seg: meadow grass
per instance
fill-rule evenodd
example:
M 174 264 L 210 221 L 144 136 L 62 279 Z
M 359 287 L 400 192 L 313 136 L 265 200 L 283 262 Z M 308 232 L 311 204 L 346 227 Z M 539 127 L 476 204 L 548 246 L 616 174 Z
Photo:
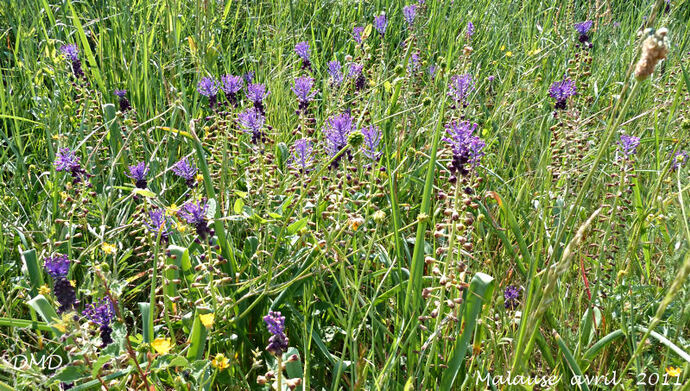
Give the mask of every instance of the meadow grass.
M 690 1 L 652 1 L 355 1 L 293 0 L 261 1 L 169 0 L 147 1 L 7 0 L 0 10 L 0 194 L 0 389 L 216 389 L 393 390 L 404 389 L 523 390 L 517 377 L 559 380 L 533 388 L 561 390 L 688 390 L 690 366 L 690 217 L 687 153 L 690 149 Z M 636 78 L 643 40 L 668 28 L 668 53 L 647 79 Z M 223 90 L 202 94 L 199 82 L 227 74 L 245 78 L 235 106 Z M 293 89 L 297 76 L 312 76 L 315 95 L 300 105 Z M 554 82 L 572 80 L 577 93 L 560 102 L 549 95 Z M 261 104 L 250 102 L 249 79 L 270 91 Z M 472 77 L 465 96 L 452 95 L 461 75 Z M 129 169 L 141 161 L 149 169 L 140 184 Z M 197 169 L 186 180 L 179 175 L 183 157 Z M 299 42 L 309 43 L 308 67 L 294 49 Z M 594 23 L 583 38 L 573 26 L 588 19 Z M 619 380 L 615 385 L 583 381 L 585 376 Z M 60 166 L 67 147 L 80 161 Z M 382 35 L 374 19 L 384 13 L 388 23 Z M 406 21 L 404 7 L 416 5 L 413 24 Z M 41 357 L 60 361 L 58 369 L 40 364 Z M 62 47 L 71 43 L 79 52 L 72 60 Z M 513 378 L 512 384 L 493 384 L 490 378 Z M 336 59 L 341 66 L 342 83 L 333 70 Z M 362 27 L 360 44 L 353 36 L 354 27 Z M 59 272 L 60 253 L 70 262 Z M 113 90 L 125 90 L 124 101 Z

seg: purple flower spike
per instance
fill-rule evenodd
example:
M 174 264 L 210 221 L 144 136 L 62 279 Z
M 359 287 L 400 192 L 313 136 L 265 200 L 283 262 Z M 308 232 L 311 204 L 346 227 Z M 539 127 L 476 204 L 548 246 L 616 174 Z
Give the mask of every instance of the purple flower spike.
M 119 100 L 120 111 L 124 113 L 125 112 L 131 109 L 131 107 L 130 103 L 126 97 L 127 90 L 121 90 L 115 89 L 114 92 L 115 95 L 118 96 Z
M 129 166 L 129 172 L 127 176 L 135 181 L 135 187 L 143 189 L 147 187 L 147 181 L 146 177 L 149 171 L 149 167 L 142 161 L 135 165 Z
M 59 304 L 58 311 L 60 314 L 73 309 L 77 303 L 75 290 L 71 282 L 67 278 L 69 271 L 70 261 L 66 255 L 60 254 L 56 254 L 51 257 L 46 258 L 44 262 L 44 268 L 49 275 L 53 278 L 53 292 Z
M 419 68 L 420 64 L 419 54 L 415 51 L 410 57 L 408 65 L 408 73 L 411 74 L 415 73 Z
M 374 25 L 377 31 L 384 37 L 385 33 L 388 21 L 387 20 L 385 14 L 379 14 L 381 15 L 375 17 L 374 21 Z
M 221 77 L 221 88 L 224 92 L 228 100 L 233 107 L 237 107 L 237 93 L 242 89 L 243 85 L 243 80 L 241 76 L 234 76 L 230 74 L 227 74 Z
M 213 234 L 212 230 L 208 226 L 207 213 L 208 209 L 208 205 L 205 200 L 202 200 L 195 202 L 190 201 L 183 205 L 178 213 L 178 216 L 183 219 L 189 224 L 195 227 L 196 232 L 200 239 L 204 240 L 209 234 Z
M 70 265 L 70 261 L 66 255 L 60 254 L 56 254 L 51 257 L 46 258 L 44 262 L 44 267 L 47 273 L 54 279 L 62 278 L 66 278 L 68 274 Z
M 78 79 L 84 78 L 85 76 L 83 72 L 81 62 L 79 58 L 79 50 L 75 44 L 69 44 L 67 45 L 63 45 L 60 49 L 65 59 L 71 62 L 71 67 L 75 78 Z
M 270 311 L 263 319 L 269 331 L 272 335 L 269 339 L 269 343 L 266 349 L 270 354 L 279 355 L 287 351 L 289 341 L 285 333 L 285 317 L 280 312 L 274 311 Z
M 246 94 L 249 99 L 254 103 L 254 107 L 263 115 L 265 115 L 263 101 L 271 92 L 266 90 L 266 86 L 263 84 L 249 84 L 247 87 Z
M 403 15 L 406 21 L 410 27 L 414 24 L 414 22 L 416 15 L 417 6 L 413 4 L 403 7 Z
M 474 35 L 475 31 L 475 27 L 474 25 L 471 21 L 467 23 L 466 34 L 469 39 L 470 38 Z
M 576 31 L 579 35 L 579 40 L 582 44 L 589 41 L 588 31 L 593 27 L 593 21 L 589 20 L 587 21 L 582 22 L 574 24 L 574 27 Z
M 362 42 L 362 33 L 364 32 L 365 28 L 360 26 L 355 26 L 353 29 L 353 38 L 357 44 L 361 44 Z
M 341 150 L 347 146 L 349 134 L 356 130 L 353 120 L 349 114 L 345 113 L 340 115 L 333 116 L 328 119 L 325 127 L 323 130 L 327 143 L 327 149 L 329 156 L 333 157 L 337 155 Z M 339 165 L 339 161 L 343 155 L 341 155 L 331 163 L 331 167 L 336 169 Z M 349 150 L 346 154 L 351 158 Z
M 464 104 L 469 95 L 475 88 L 475 84 L 471 75 L 469 74 L 465 74 L 461 75 L 456 75 L 451 77 L 451 82 L 450 82 L 448 95 L 452 97 L 458 105 Z
M 353 77 L 355 80 L 355 90 L 360 91 L 365 87 L 366 81 L 365 77 L 363 73 L 363 64 L 351 63 L 348 70 L 348 78 L 352 79 Z
M 640 143 L 640 138 L 638 137 L 623 134 L 620 136 L 619 147 L 619 151 L 622 155 L 623 158 L 627 158 L 637 153 L 637 148 Z
M 433 79 L 435 78 L 436 72 L 438 68 L 437 65 L 433 64 L 434 65 L 430 65 L 428 69 L 428 73 L 430 78 Z
M 314 79 L 308 76 L 303 76 L 296 79 L 295 80 L 292 90 L 296 95 L 299 101 L 299 110 L 304 112 L 307 108 L 310 101 L 312 101 L 318 92 L 318 90 L 312 90 Z
M 449 167 L 452 174 L 450 181 L 455 183 L 456 175 L 466 176 L 470 173 L 470 169 L 475 168 L 479 163 L 484 154 L 483 149 L 485 146 L 485 142 L 473 134 L 477 127 L 477 124 L 472 124 L 468 121 L 454 121 L 446 125 L 446 131 L 448 136 L 441 139 L 449 144 L 453 155 Z
M 514 310 L 519 304 L 520 290 L 516 287 L 511 285 L 506 288 L 504 292 L 504 305 L 506 309 Z
M 576 94 L 576 87 L 575 82 L 570 79 L 563 78 L 563 80 L 554 82 L 551 86 L 549 90 L 549 94 L 552 98 L 556 100 L 555 107 L 556 110 L 561 110 L 566 109 L 567 99 Z
M 249 84 L 253 82 L 255 74 L 253 71 L 249 71 L 243 75 L 243 80 L 244 78 L 245 83 Z
M 294 149 L 293 155 L 291 156 L 289 164 L 295 166 L 299 167 L 299 171 L 302 173 L 308 172 L 313 162 L 313 148 L 312 143 L 308 140 L 303 138 L 295 141 L 293 149 Z
M 197 171 L 197 169 L 193 162 L 190 162 L 186 156 L 179 161 L 172 167 L 172 171 L 178 176 L 185 179 L 187 186 L 191 188 L 195 186 L 195 178 Z
M 218 83 L 217 81 L 210 77 L 203 77 L 199 82 L 197 86 L 197 90 L 200 95 L 206 96 L 209 100 L 209 105 L 211 109 L 215 108 L 217 103 Z
M 362 146 L 364 155 L 374 161 L 378 161 L 382 153 L 378 151 L 381 138 L 381 133 L 379 127 L 375 125 L 370 125 L 372 126 L 362 128 L 361 131 L 364 137 L 364 142 Z
M 265 122 L 265 118 L 257 108 L 249 108 L 238 115 L 238 120 L 240 124 L 244 129 L 245 132 L 251 134 L 252 136 L 251 142 L 257 146 L 260 141 L 265 142 L 267 141 L 265 133 L 263 131 L 263 127 Z
M 90 177 L 81 166 L 79 161 L 79 157 L 75 156 L 74 152 L 68 148 L 62 148 L 58 150 L 54 164 L 56 171 L 63 171 L 70 172 L 73 178 L 73 183 L 80 183 L 83 177 Z
M 94 323 L 99 326 L 101 342 L 102 342 L 101 349 L 113 342 L 112 335 L 112 329 L 110 326 L 116 315 L 113 302 L 107 296 L 99 301 L 87 305 L 82 314 Z
M 165 213 L 165 209 L 160 208 L 149 210 L 149 217 L 148 221 L 143 222 L 149 230 L 151 232 L 156 236 L 160 233 L 162 241 L 166 241 L 170 233 L 168 229 L 168 221 Z
M 340 86 L 343 80 L 342 67 L 338 60 L 334 60 L 328 63 L 328 72 L 331 78 L 331 84 L 337 87 Z
M 304 41 L 296 44 L 295 51 L 302 60 L 302 69 L 311 69 L 310 56 L 310 47 L 308 41 Z

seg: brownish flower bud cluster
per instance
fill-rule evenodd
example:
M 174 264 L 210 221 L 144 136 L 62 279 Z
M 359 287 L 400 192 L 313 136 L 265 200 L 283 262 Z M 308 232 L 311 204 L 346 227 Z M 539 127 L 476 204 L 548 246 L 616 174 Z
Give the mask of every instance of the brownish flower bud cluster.
M 642 55 L 636 66 L 635 73 L 635 77 L 638 81 L 642 81 L 648 78 L 652 73 L 657 63 L 666 58 L 669 46 L 669 41 L 667 36 L 668 32 L 667 28 L 662 28 L 654 32 L 651 28 L 644 31 L 649 36 L 643 41 Z

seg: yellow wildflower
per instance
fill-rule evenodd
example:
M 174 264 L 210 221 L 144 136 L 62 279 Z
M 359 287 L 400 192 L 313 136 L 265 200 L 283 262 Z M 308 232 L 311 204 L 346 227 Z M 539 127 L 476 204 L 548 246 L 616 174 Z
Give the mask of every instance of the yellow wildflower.
M 151 345 L 155 351 L 159 354 L 163 355 L 168 353 L 172 348 L 172 342 L 170 338 L 156 338 L 151 344 Z
M 214 313 L 209 313 L 207 314 L 200 314 L 199 317 L 202 324 L 207 328 L 212 328 L 214 324 L 215 317 Z
M 180 208 L 175 204 L 174 203 L 167 207 L 166 210 L 166 215 L 171 216 L 172 216 L 176 215 Z
M 512 57 L 513 54 L 512 51 L 508 51 L 507 53 L 506 51 L 506 57 Z
M 39 292 L 40 294 L 45 296 L 49 294 L 51 291 L 51 289 L 45 284 L 39 288 Z
M 219 353 L 213 358 L 212 363 L 213 368 L 214 367 L 220 369 L 218 370 L 223 370 L 229 367 L 229 362 L 228 358 L 223 355 L 225 354 Z
M 674 367 L 670 366 L 665 369 L 665 370 L 668 375 L 672 377 L 678 377 L 681 375 L 682 371 L 680 367 Z
M 117 247 L 114 245 L 104 242 L 101 247 L 102 251 L 107 255 L 114 255 L 117 251 Z

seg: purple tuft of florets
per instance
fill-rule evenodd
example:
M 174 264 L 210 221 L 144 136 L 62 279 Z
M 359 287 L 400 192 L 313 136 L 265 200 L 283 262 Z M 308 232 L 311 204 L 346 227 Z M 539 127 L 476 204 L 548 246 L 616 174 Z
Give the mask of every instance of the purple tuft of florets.
M 241 76 L 236 76 L 229 74 L 227 74 L 221 77 L 221 88 L 224 92 L 228 100 L 233 107 L 237 107 L 237 93 L 242 89 L 243 85 L 243 80 Z
M 506 288 L 504 292 L 504 305 L 506 309 L 514 310 L 519 304 L 520 290 L 516 287 L 511 285 Z
M 101 342 L 102 342 L 101 349 L 113 342 L 111 324 L 115 317 L 116 316 L 113 302 L 107 296 L 99 301 L 87 305 L 82 314 L 94 323 L 99 326 Z
M 640 143 L 640 138 L 638 137 L 623 134 L 620 136 L 620 140 L 618 144 L 619 148 L 619 152 L 623 158 L 627 158 L 637 153 L 637 148 Z
M 331 78 L 331 84 L 335 86 L 340 86 L 343 80 L 342 67 L 338 60 L 333 60 L 328 63 L 328 72 Z
M 437 69 L 438 69 L 437 65 L 433 64 L 428 67 L 428 74 L 431 79 L 434 79 L 436 74 Z
M 78 79 L 84 78 L 85 76 L 83 72 L 81 62 L 79 58 L 79 50 L 75 44 L 69 44 L 67 45 L 63 45 L 60 49 L 64 58 L 71 62 L 71 67 L 75 78 Z
M 358 91 L 362 90 L 365 87 L 366 81 L 363 71 L 363 64 L 351 63 L 348 69 L 348 78 L 355 79 L 355 89 Z
M 333 157 L 337 155 L 341 150 L 347 146 L 349 133 L 356 131 L 356 127 L 351 116 L 345 112 L 344 114 L 336 115 L 329 118 L 323 130 L 327 143 L 327 149 L 329 156 Z M 331 163 L 332 168 L 337 168 L 339 165 L 339 161 L 343 155 L 341 155 Z M 348 157 L 351 157 L 349 150 L 347 153 Z
M 311 69 L 310 56 L 310 47 L 308 41 L 304 41 L 296 44 L 295 48 L 295 52 L 299 55 L 302 60 L 302 68 L 309 70 Z
M 361 44 L 362 42 L 362 33 L 364 32 L 365 28 L 360 26 L 355 26 L 353 29 L 353 38 L 357 44 Z
M 567 99 L 576 94 L 576 86 L 574 81 L 570 79 L 566 79 L 565 76 L 563 80 L 554 82 L 551 86 L 549 90 L 549 95 L 556 101 L 555 105 L 555 109 L 559 109 L 562 110 L 566 108 Z
M 301 111 L 306 110 L 309 102 L 312 101 L 318 92 L 316 89 L 312 90 L 314 83 L 314 78 L 307 76 L 303 76 L 295 79 L 294 85 L 292 89 L 299 101 L 299 107 Z
M 449 181 L 454 182 L 458 174 L 464 177 L 468 175 L 471 169 L 477 167 L 484 153 L 483 149 L 485 146 L 485 142 L 473 134 L 477 127 L 477 124 L 472 124 L 468 121 L 454 121 L 446 125 L 447 138 L 445 136 L 442 140 L 449 144 L 452 152 L 452 157 L 449 168 L 452 174 Z
M 290 159 L 289 164 L 293 166 L 298 167 L 301 173 L 306 173 L 309 169 L 313 163 L 313 148 L 312 143 L 308 140 L 303 138 L 295 141 L 293 148 L 293 154 Z
M 197 85 L 197 90 L 200 95 L 206 96 L 209 100 L 209 105 L 211 109 L 215 108 L 217 103 L 218 83 L 216 80 L 210 77 L 203 77 Z
M 364 142 L 362 146 L 363 154 L 369 158 L 374 161 L 378 161 L 382 153 L 378 150 L 381 139 L 381 132 L 378 126 L 374 125 L 370 125 L 370 126 L 362 128 L 361 132 L 364 137 Z
M 67 278 L 69 271 L 70 261 L 67 255 L 60 254 L 56 254 L 51 257 L 46 258 L 44 262 L 44 268 L 49 275 L 53 278 L 53 292 L 59 304 L 58 312 L 61 313 L 71 310 L 77 303 L 76 294 L 71 282 Z
M 76 156 L 70 148 L 65 147 L 58 150 L 54 164 L 56 171 L 63 171 L 70 172 L 73 178 L 73 183 L 79 183 L 85 177 L 90 177 L 80 165 L 80 158 Z
M 128 167 L 128 172 L 127 176 L 135 181 L 135 187 L 143 189 L 147 187 L 147 180 L 146 178 L 149 171 L 149 167 L 143 161 Z
M 274 311 L 270 311 L 263 319 L 269 331 L 272 335 L 269 339 L 269 343 L 265 350 L 275 355 L 280 355 L 287 351 L 289 341 L 285 333 L 285 317 L 280 312 Z
M 253 102 L 255 108 L 263 115 L 265 115 L 263 101 L 271 92 L 267 90 L 265 85 L 257 83 L 258 84 L 250 84 L 247 86 L 246 93 L 247 97 Z
M 68 274 L 70 265 L 70 261 L 67 255 L 59 254 L 56 253 L 55 255 L 46 258 L 44 262 L 44 268 L 49 275 L 54 279 L 62 278 L 66 278 Z
M 474 35 L 475 31 L 475 27 L 473 23 L 470 20 L 467 24 L 466 30 L 466 34 L 468 38 L 470 38 Z
M 414 24 L 414 21 L 416 16 L 417 6 L 413 4 L 403 7 L 403 15 L 406 21 L 410 27 Z
M 420 61 L 418 52 L 414 52 L 410 57 L 407 70 L 409 74 L 413 74 L 414 73 L 418 70 L 420 66 Z
M 589 20 L 587 21 L 580 22 L 575 24 L 574 27 L 579 36 L 578 38 L 581 43 L 589 42 L 589 38 L 588 33 L 593 26 L 593 21 Z
M 73 172 L 77 171 L 81 169 L 80 162 L 79 163 L 80 158 L 75 155 L 73 151 L 69 148 L 65 147 L 58 150 L 54 164 L 56 171 L 66 171 Z
M 188 202 L 183 205 L 178 212 L 178 216 L 183 219 L 189 224 L 195 227 L 196 232 L 200 239 L 205 239 L 208 235 L 213 233 L 208 226 L 207 213 L 208 209 L 208 205 L 204 199 L 197 202 Z
M 383 36 L 385 35 L 386 28 L 388 22 L 386 17 L 383 13 L 374 18 L 374 26 L 379 33 Z
M 190 188 L 195 186 L 195 178 L 197 171 L 197 169 L 193 162 L 190 162 L 186 156 L 179 161 L 173 165 L 172 170 L 176 175 L 184 179 L 185 179 L 186 183 Z
M 130 103 L 126 97 L 127 90 L 121 89 L 123 90 L 115 89 L 114 92 L 115 95 L 118 96 L 119 100 L 120 111 L 124 113 L 125 112 L 131 109 L 131 107 Z
M 161 240 L 167 240 L 170 233 L 168 229 L 168 220 L 166 216 L 165 210 L 161 208 L 158 208 L 149 210 L 149 217 L 148 221 L 143 222 L 149 230 L 151 232 L 157 236 L 160 232 Z
M 251 143 L 257 144 L 260 142 L 266 142 L 266 136 L 263 131 L 263 127 L 265 122 L 265 118 L 257 108 L 249 108 L 238 115 L 238 121 L 243 128 L 245 132 L 252 135 Z
M 475 88 L 475 84 L 473 78 L 470 74 L 464 74 L 462 75 L 456 75 L 451 77 L 449 88 L 448 95 L 454 99 L 458 105 L 464 104 L 469 95 Z

